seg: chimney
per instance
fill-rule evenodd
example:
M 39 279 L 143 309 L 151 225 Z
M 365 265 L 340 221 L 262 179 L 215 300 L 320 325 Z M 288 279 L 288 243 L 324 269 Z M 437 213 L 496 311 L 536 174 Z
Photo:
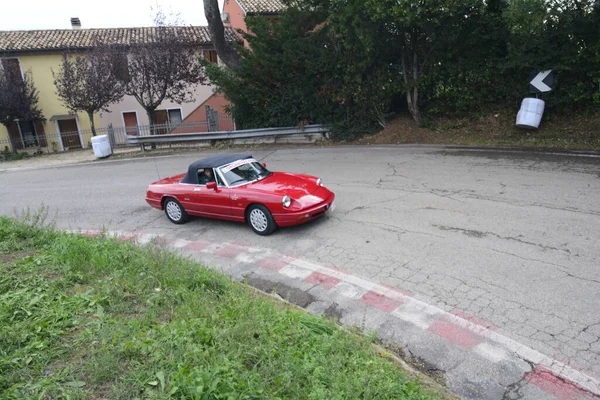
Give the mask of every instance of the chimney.
M 72 29 L 76 30 L 77 29 L 81 29 L 81 23 L 78 17 L 74 17 L 72 18 L 71 19 L 71 23 Z

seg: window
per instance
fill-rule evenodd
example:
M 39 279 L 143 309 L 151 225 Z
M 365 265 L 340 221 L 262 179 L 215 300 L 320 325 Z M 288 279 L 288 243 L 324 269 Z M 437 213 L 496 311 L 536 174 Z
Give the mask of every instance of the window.
M 171 109 L 166 111 L 168 111 L 168 121 L 170 125 L 174 126 L 179 125 L 182 121 L 181 109 Z
M 210 182 L 214 182 L 216 181 L 218 186 L 225 186 L 219 174 L 215 170 L 211 168 L 201 169 L 197 170 L 198 178 L 198 185 L 205 185 Z
M 20 66 L 19 59 L 15 58 L 3 58 L 1 61 L 1 66 L 2 70 L 8 79 L 12 79 L 16 78 L 22 81 L 23 77 Z
M 235 162 L 219 168 L 219 171 L 223 174 L 224 178 L 229 186 L 237 186 L 262 179 L 270 175 L 272 173 L 254 159 L 250 158 L 249 159 L 239 160 Z
M 218 186 L 226 186 L 221 178 L 220 174 L 217 173 L 215 174 Z
M 18 124 L 19 129 L 24 146 L 25 147 L 38 147 L 38 140 L 35 128 L 33 121 L 19 121 Z
M 47 147 L 47 145 L 43 123 L 40 121 L 15 121 L 9 126 L 8 131 L 11 145 L 18 149 L 30 148 L 35 147 Z
M 171 130 L 176 128 L 182 121 L 182 116 L 181 109 L 177 108 L 178 109 L 169 109 L 155 110 L 154 116 L 155 128 L 155 134 L 166 134 Z
M 170 125 L 172 127 L 176 126 L 182 122 L 182 116 L 181 109 L 177 108 L 178 109 L 167 109 L 155 110 L 155 123 L 158 124 Z
M 217 52 L 214 50 L 205 50 L 203 54 L 204 54 L 204 59 L 211 63 L 218 63 L 218 59 Z

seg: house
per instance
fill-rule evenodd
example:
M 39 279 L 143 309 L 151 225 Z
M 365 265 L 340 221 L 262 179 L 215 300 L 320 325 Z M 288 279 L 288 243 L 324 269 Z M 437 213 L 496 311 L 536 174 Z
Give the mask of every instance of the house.
M 225 0 L 223 8 L 223 21 L 226 26 L 230 26 L 234 29 L 249 32 L 245 20 L 246 16 L 251 16 L 260 15 L 269 18 L 277 19 L 278 15 L 287 7 L 281 0 Z M 244 39 L 244 45 L 248 48 L 248 43 Z
M 276 19 L 280 12 L 284 10 L 287 6 L 280 0 L 225 0 L 223 6 L 222 19 L 226 29 L 232 29 L 234 32 L 240 30 L 244 32 L 249 32 L 245 21 L 245 17 L 259 15 L 269 18 Z M 195 121 L 207 121 L 206 106 L 216 109 L 219 115 L 226 115 L 225 110 L 230 104 L 222 94 L 214 94 L 204 103 L 186 117 L 183 122 L 183 127 L 194 126 Z M 230 130 L 234 129 L 233 123 L 226 119 L 219 122 L 218 130 Z M 176 133 L 185 133 L 188 128 L 180 128 L 173 131 Z M 248 47 L 248 42 L 243 40 L 244 46 Z
M 152 40 L 154 27 L 93 29 L 82 29 L 78 18 L 71 19 L 72 29 L 50 30 L 0 31 L 0 68 L 18 68 L 23 73 L 31 71 L 32 80 L 39 93 L 39 106 L 46 121 L 17 121 L 8 130 L 0 124 L 0 152 L 7 147 L 12 150 L 13 143 L 17 150 L 54 151 L 88 147 L 92 136 L 89 117 L 84 113 L 70 113 L 57 95 L 52 71 L 59 71 L 63 52 L 67 52 L 73 55 L 85 54 L 90 48 L 93 39 L 99 39 L 106 44 L 127 46 L 135 42 Z M 174 104 L 164 101 L 157 110 L 157 119 L 176 123 L 190 117 L 200 118 L 206 105 L 210 105 L 222 113 L 224 99 L 212 96 L 213 88 L 208 85 L 196 87 L 195 102 L 188 104 Z M 145 112 L 132 96 L 126 96 L 120 103 L 112 106 L 109 113 L 94 116 L 95 126 L 105 128 L 110 124 L 115 128 L 135 130 L 138 125 L 148 125 L 148 120 Z M 198 47 L 198 52 L 212 62 L 219 62 L 210 38 L 208 28 L 204 26 L 183 26 L 173 28 L 191 44 Z M 238 36 L 232 28 L 226 28 L 226 39 L 232 41 L 240 40 Z

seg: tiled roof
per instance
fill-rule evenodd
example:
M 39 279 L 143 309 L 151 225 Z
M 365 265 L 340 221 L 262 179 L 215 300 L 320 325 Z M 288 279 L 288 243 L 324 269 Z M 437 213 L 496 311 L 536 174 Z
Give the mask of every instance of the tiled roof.
M 237 0 L 238 2 L 247 13 L 277 13 L 283 11 L 287 6 L 280 0 Z
M 138 43 L 148 43 L 153 41 L 157 27 L 141 27 L 139 28 L 78 29 L 52 30 L 4 31 L 0 31 L 0 53 L 15 52 L 52 51 L 85 49 L 90 47 L 95 37 L 105 44 L 127 45 Z M 167 29 L 174 29 L 177 35 L 182 37 L 191 44 L 211 44 L 210 34 L 207 26 L 185 26 L 183 27 L 171 27 Z M 227 41 L 238 41 L 239 37 L 232 28 L 226 27 L 225 33 Z

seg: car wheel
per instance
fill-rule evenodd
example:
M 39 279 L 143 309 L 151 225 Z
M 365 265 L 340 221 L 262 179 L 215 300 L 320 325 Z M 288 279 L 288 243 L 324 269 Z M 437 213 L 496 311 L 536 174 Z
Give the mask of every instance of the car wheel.
M 272 233 L 277 227 L 273 218 L 269 210 L 265 206 L 261 205 L 254 205 L 249 208 L 247 217 L 248 223 L 254 232 L 260 235 L 266 236 Z
M 184 209 L 181 205 L 176 199 L 172 198 L 165 199 L 164 207 L 165 213 L 170 221 L 176 224 L 182 224 L 188 221 L 188 215 Z

